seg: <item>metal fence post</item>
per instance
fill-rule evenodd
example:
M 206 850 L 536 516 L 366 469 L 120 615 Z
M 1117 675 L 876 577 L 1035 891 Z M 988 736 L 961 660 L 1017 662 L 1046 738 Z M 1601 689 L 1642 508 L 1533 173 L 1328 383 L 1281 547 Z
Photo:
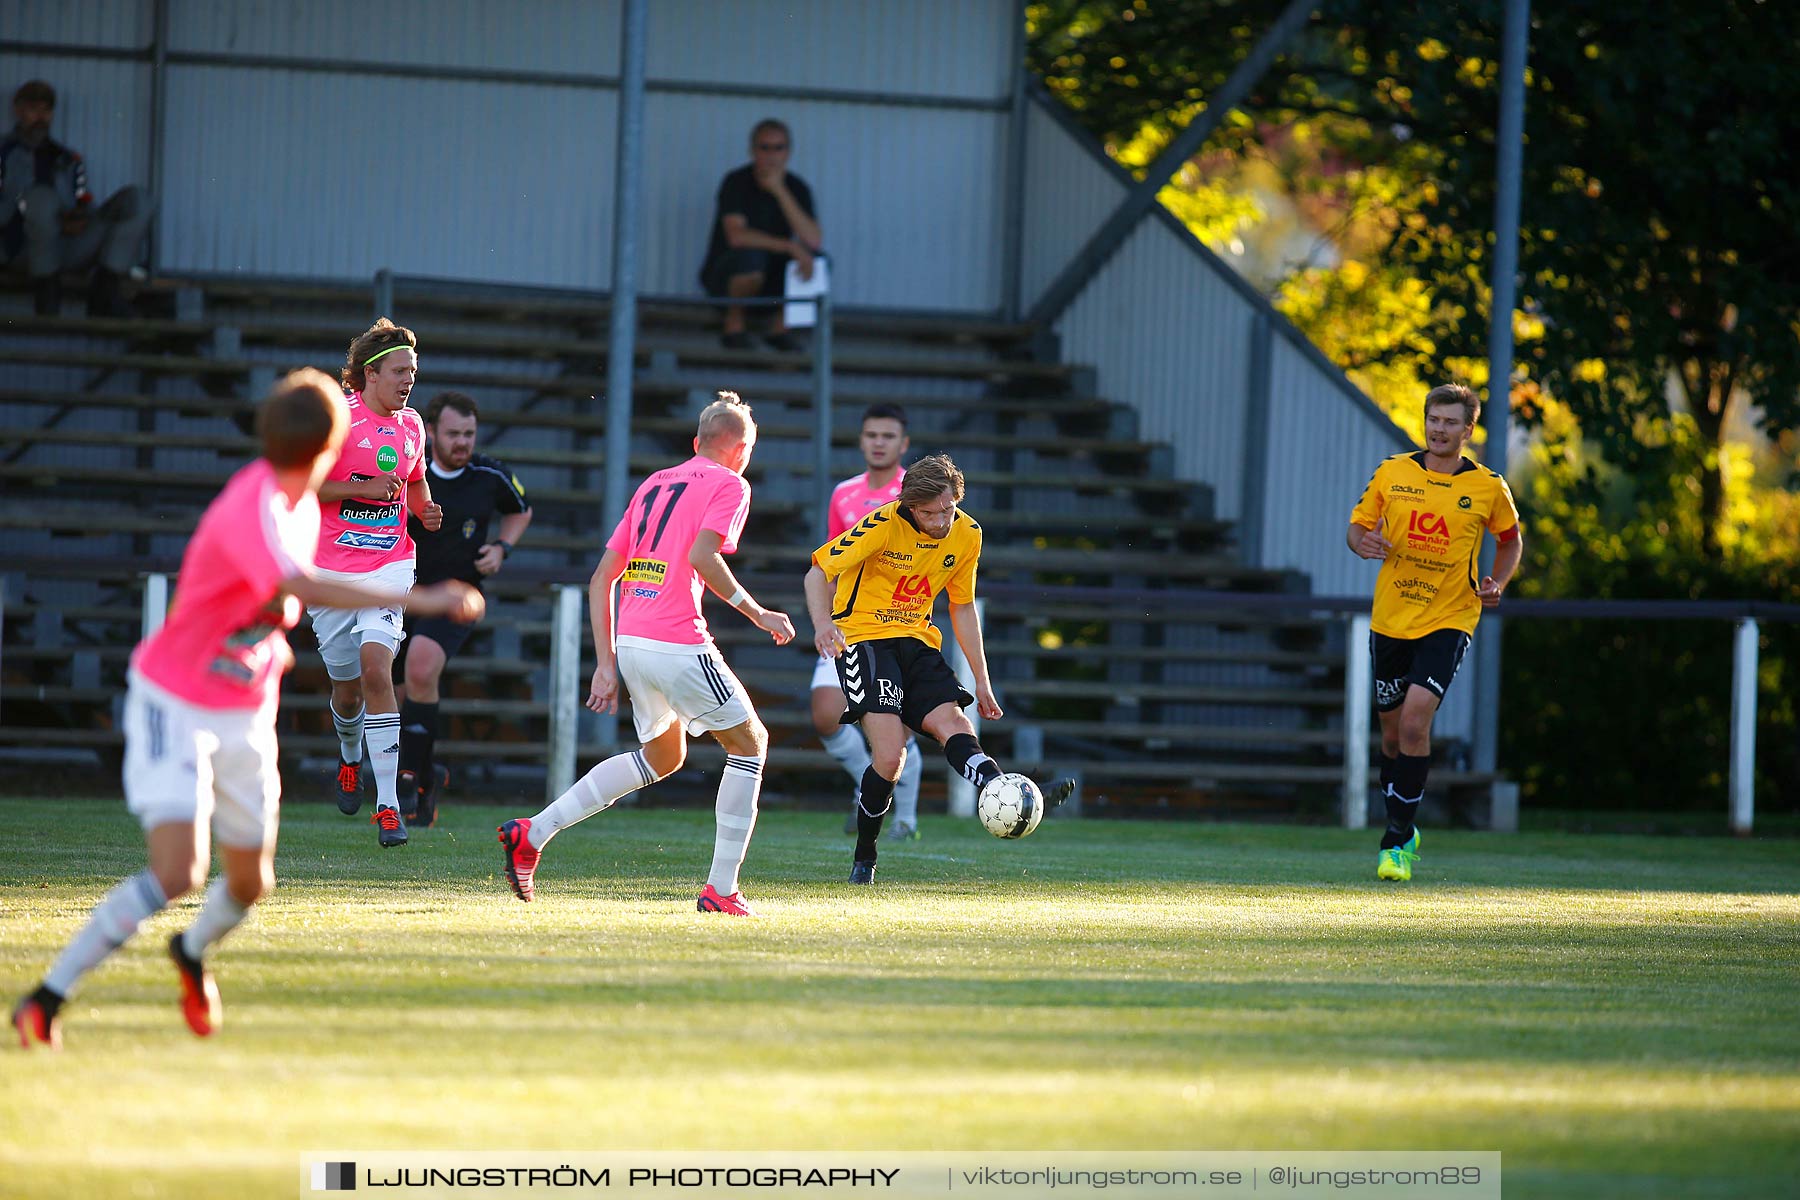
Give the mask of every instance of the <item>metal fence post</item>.
M 166 574 L 154 573 L 146 575 L 141 610 L 141 628 L 140 639 L 146 639 L 159 630 L 166 619 L 169 595 L 169 579 Z
M 1356 613 L 1350 619 L 1345 651 L 1344 744 L 1341 800 L 1342 824 L 1345 829 L 1362 829 L 1366 827 L 1368 810 L 1368 782 L 1372 667 L 1368 652 L 1371 618 L 1367 613 Z
M 558 586 L 554 590 L 550 671 L 549 675 L 546 803 L 553 802 L 572 786 L 575 780 L 577 733 L 581 705 L 579 687 L 581 589 L 574 586 Z
M 832 315 L 829 291 L 815 298 L 815 321 L 812 346 L 812 397 L 814 412 L 815 466 L 814 484 L 815 500 L 813 507 L 818 525 L 815 544 L 823 544 L 829 534 L 829 507 L 834 484 L 831 475 L 831 446 L 833 429 L 832 366 Z
M 952 769 L 948 775 L 947 794 L 947 808 L 949 815 L 959 817 L 974 816 L 976 795 L 974 786 Z M 976 691 L 973 673 L 952 628 L 950 636 L 946 637 L 947 658 L 959 681 L 972 695 Z M 965 712 L 978 738 L 980 733 L 981 719 L 977 706 L 972 706 Z M 978 598 L 974 602 L 976 621 L 981 624 L 985 616 L 985 600 Z
M 1759 657 L 1759 627 L 1756 619 L 1747 617 L 1737 621 L 1734 643 L 1731 721 L 1731 760 L 1729 780 L 1729 805 L 1730 827 L 1733 834 L 1748 835 L 1752 830 L 1754 812 L 1758 661 Z
M 377 271 L 374 278 L 374 318 L 392 317 L 394 309 L 394 276 L 392 270 L 384 267 Z

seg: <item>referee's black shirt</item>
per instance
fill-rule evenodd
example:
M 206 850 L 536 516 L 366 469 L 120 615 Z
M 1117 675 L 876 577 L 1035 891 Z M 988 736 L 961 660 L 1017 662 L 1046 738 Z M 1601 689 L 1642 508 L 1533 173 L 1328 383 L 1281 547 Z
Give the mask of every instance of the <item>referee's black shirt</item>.
M 529 509 L 524 488 L 508 466 L 499 460 L 476 452 L 464 468 L 446 476 L 427 455 L 426 478 L 432 500 L 443 508 L 443 524 L 436 534 L 425 530 L 416 517 L 409 514 L 409 531 L 416 545 L 416 581 L 420 585 L 455 579 L 480 587 L 484 579 L 474 565 L 482 546 L 489 541 L 489 524 L 492 513 L 513 514 Z

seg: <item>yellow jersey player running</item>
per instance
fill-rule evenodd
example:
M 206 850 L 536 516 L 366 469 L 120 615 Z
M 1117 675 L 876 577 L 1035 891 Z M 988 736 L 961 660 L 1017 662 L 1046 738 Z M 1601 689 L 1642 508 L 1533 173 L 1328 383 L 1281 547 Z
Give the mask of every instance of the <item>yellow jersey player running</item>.
M 904 760 L 908 728 L 938 740 L 951 767 L 980 789 L 1003 771 L 983 750 L 962 708 L 973 702 L 985 720 L 1004 715 L 991 687 L 974 593 L 982 539 L 980 524 L 957 507 L 964 494 L 964 477 L 947 455 L 932 455 L 908 467 L 898 499 L 871 512 L 849 530 L 816 550 L 803 584 L 819 654 L 834 660 L 848 706 L 840 721 L 861 724 L 872 758 L 859 787 L 857 839 L 849 883 L 874 883 L 878 839 Z M 951 624 L 977 685 L 973 697 L 961 686 L 941 653 L 942 636 L 930 619 L 937 594 L 948 593 Z M 1073 791 L 1074 780 L 1063 779 L 1042 788 L 1046 807 L 1058 805 Z
M 1346 542 L 1360 558 L 1381 560 L 1372 609 L 1371 646 L 1375 702 L 1381 726 L 1380 787 L 1389 818 L 1378 853 L 1378 879 L 1409 881 L 1420 841 L 1415 822 L 1428 774 L 1431 724 L 1466 652 L 1483 609 L 1497 606 L 1521 559 L 1523 547 L 1518 511 L 1503 476 L 1462 456 L 1481 409 L 1477 395 L 1464 385 L 1444 385 L 1425 396 L 1426 450 L 1390 456 L 1380 464 L 1351 516 Z M 1492 575 L 1477 579 L 1483 531 L 1492 532 L 1498 543 Z

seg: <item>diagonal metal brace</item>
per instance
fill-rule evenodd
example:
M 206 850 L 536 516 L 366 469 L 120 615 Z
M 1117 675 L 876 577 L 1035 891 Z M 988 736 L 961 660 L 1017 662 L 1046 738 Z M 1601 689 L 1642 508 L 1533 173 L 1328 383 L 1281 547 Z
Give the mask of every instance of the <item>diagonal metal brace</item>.
M 1147 172 L 1042 295 L 1028 315 L 1028 322 L 1046 327 L 1053 323 L 1109 260 L 1142 217 L 1152 208 L 1162 187 L 1202 145 L 1228 114 L 1263 76 L 1274 59 L 1310 18 L 1317 0 L 1291 0 L 1284 11 L 1216 93 L 1207 99 L 1207 106 L 1150 165 Z

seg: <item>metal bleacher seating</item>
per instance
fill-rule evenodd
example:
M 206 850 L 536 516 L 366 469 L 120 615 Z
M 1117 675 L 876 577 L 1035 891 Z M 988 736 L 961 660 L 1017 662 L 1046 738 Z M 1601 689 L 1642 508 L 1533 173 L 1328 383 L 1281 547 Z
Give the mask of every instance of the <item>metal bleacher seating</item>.
M 983 732 L 999 758 L 1034 771 L 1079 770 L 1088 811 L 1176 807 L 1228 812 L 1328 810 L 1341 767 L 1342 647 L 1335 622 L 1257 599 L 1304 588 L 1291 574 L 1244 567 L 1203 483 L 1173 478 L 1169 448 L 1137 438 L 1131 409 L 1098 395 L 1091 371 L 1043 358 L 1033 328 L 964 318 L 892 317 L 850 310 L 835 320 L 833 474 L 853 474 L 859 413 L 877 399 L 904 403 L 912 417 L 912 455 L 950 451 L 969 478 L 965 506 L 988 531 L 981 572 L 989 659 L 1008 717 Z M 250 401 L 282 370 L 309 364 L 333 371 L 371 313 L 367 289 L 273 282 L 160 281 L 140 303 L 173 315 L 126 321 L 0 316 L 0 529 L 7 545 L 0 754 L 49 748 L 116 753 L 116 711 L 127 655 L 137 636 L 143 573 L 173 570 L 203 504 L 253 449 L 247 433 Z M 448 387 L 472 392 L 482 406 L 482 449 L 511 461 L 528 485 L 538 515 L 520 551 L 490 587 L 491 618 L 445 677 L 443 756 L 475 773 L 543 763 L 551 584 L 585 582 L 602 541 L 607 313 L 603 301 L 436 286 L 400 295 L 394 316 L 420 334 L 422 367 L 415 404 Z M 770 797 L 837 803 L 848 788 L 813 739 L 804 698 L 812 664 L 799 583 L 819 526 L 814 510 L 810 360 L 803 355 L 721 350 L 703 308 L 641 304 L 630 469 L 634 479 L 689 452 L 693 412 L 714 387 L 734 387 L 755 405 L 760 429 L 751 524 L 733 564 L 764 600 L 792 612 L 804 635 L 782 650 L 729 614 L 714 617 L 715 631 L 772 730 Z M 324 677 L 302 625 L 284 698 L 283 751 L 323 757 L 331 752 Z M 1200 590 L 1242 595 L 1242 608 L 1197 610 L 1182 598 Z M 943 792 L 941 767 L 927 772 L 927 803 Z M 602 751 L 587 730 L 582 762 Z

